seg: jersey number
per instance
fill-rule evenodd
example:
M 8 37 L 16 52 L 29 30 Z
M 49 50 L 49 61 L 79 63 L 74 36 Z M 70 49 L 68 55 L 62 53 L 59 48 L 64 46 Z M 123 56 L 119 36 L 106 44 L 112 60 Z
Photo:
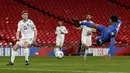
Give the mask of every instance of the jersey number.
M 23 29 L 26 30 L 27 30 L 27 26 L 23 26 Z

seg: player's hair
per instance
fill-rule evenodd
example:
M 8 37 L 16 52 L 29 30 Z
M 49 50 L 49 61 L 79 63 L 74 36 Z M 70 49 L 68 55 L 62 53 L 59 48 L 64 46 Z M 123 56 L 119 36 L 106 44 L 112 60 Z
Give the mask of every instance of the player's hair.
M 23 10 L 21 13 L 22 16 L 24 13 L 28 13 L 28 11 L 27 10 Z
M 112 22 L 117 22 L 118 21 L 118 17 L 115 15 L 113 15 L 109 18 L 111 18 Z

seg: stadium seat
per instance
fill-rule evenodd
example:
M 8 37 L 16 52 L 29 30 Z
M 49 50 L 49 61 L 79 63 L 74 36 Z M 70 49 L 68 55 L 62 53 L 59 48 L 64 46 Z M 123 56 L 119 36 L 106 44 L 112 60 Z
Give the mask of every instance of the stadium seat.
M 97 23 L 101 24 L 105 26 L 109 26 L 109 17 L 113 14 L 114 14 L 118 15 L 121 20 L 123 21 L 123 25 L 121 27 L 117 37 L 116 36 L 117 42 L 116 44 L 118 45 L 118 42 L 125 42 L 129 43 L 130 41 L 127 39 L 130 39 L 129 34 L 128 34 L 130 31 L 129 29 L 130 25 L 127 25 L 127 28 L 125 25 L 130 23 L 129 19 L 130 11 L 124 8 L 110 2 L 106 0 L 66 0 L 19 0 L 30 4 L 31 5 L 37 7 L 42 10 L 44 9 L 46 11 L 52 13 L 57 16 L 61 16 L 60 17 L 72 22 L 71 19 L 71 18 L 75 17 L 80 20 L 83 20 L 88 13 L 92 14 L 93 15 L 93 19 L 92 20 L 96 23 Z M 2 0 L 0 3 L 0 16 L 3 18 L 0 18 L 0 32 L 4 33 L 1 35 L 2 39 L 8 39 L 8 41 L 6 42 L 14 41 L 16 42 L 15 34 L 17 29 L 17 24 L 20 19 L 21 19 L 20 14 L 22 10 L 28 10 L 30 19 L 32 19 L 37 27 L 38 31 L 38 37 L 37 42 L 40 43 L 55 43 L 55 39 L 56 35 L 55 36 L 55 31 L 58 21 L 58 20 L 35 10 L 15 1 L 16 0 Z M 68 23 L 63 23 L 63 25 L 67 28 L 69 32 L 66 36 L 65 43 L 70 43 L 76 45 L 78 45 L 80 41 L 81 36 L 81 32 L 82 31 L 73 29 L 73 26 Z M 94 38 L 99 35 L 96 34 L 93 34 L 93 38 Z M 124 1 L 122 0 L 115 0 L 118 1 Z M 94 41 L 96 39 L 93 39 L 93 43 Z

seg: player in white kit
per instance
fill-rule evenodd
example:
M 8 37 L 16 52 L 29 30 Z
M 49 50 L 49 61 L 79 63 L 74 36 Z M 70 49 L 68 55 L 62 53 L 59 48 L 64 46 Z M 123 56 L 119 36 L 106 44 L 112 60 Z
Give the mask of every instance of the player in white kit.
M 86 60 L 86 55 L 88 54 L 88 50 L 89 48 L 92 44 L 92 32 L 95 32 L 96 30 L 83 25 L 82 25 L 78 28 L 75 29 L 82 29 L 81 40 L 82 45 L 81 46 L 82 50 L 81 48 L 82 52 L 83 55 L 84 53 L 84 60 Z M 93 23 L 91 20 L 92 16 L 88 14 L 86 18 L 86 20 L 80 21 L 79 24 L 83 22 L 86 22 Z
M 62 26 L 62 21 L 59 21 L 58 23 L 58 27 L 57 25 L 55 33 L 56 35 L 56 46 L 55 51 L 60 50 L 62 50 L 62 47 L 64 43 L 65 35 L 65 34 L 69 33 L 68 32 L 65 26 Z
M 7 66 L 14 65 L 14 63 L 15 57 L 17 53 L 17 49 L 21 47 L 24 48 L 25 60 L 25 65 L 29 65 L 29 59 L 28 61 L 29 53 L 29 48 L 32 43 L 36 44 L 37 32 L 36 27 L 33 22 L 32 20 L 28 19 L 28 11 L 25 10 L 21 12 L 22 21 L 21 19 L 18 23 L 18 26 L 16 36 L 17 41 L 12 50 L 11 61 L 10 61 L 8 65 L 7 63 Z M 20 34 L 21 31 L 21 38 L 19 38 Z

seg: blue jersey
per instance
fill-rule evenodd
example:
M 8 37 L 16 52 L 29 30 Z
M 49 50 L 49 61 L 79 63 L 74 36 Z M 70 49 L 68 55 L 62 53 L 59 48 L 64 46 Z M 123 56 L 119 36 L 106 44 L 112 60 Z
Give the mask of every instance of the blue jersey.
M 104 42 L 110 41 L 110 38 L 116 36 L 117 32 L 118 34 L 119 28 L 122 22 L 119 20 L 118 21 L 118 22 L 114 24 L 109 26 L 108 28 L 103 26 L 98 26 L 97 28 L 101 33 L 100 39 Z

